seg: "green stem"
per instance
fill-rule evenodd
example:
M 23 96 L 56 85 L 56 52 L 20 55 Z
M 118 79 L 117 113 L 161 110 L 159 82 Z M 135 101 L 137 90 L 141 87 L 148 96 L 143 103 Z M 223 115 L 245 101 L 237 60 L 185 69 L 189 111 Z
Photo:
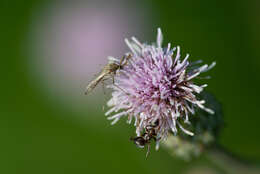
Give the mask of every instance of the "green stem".
M 258 166 L 251 164 L 247 161 L 241 159 L 235 156 L 231 153 L 226 150 L 222 147 L 218 145 L 212 147 L 205 153 L 209 160 L 211 161 L 224 170 L 229 174 L 258 174 L 260 173 L 260 169 L 259 166 Z

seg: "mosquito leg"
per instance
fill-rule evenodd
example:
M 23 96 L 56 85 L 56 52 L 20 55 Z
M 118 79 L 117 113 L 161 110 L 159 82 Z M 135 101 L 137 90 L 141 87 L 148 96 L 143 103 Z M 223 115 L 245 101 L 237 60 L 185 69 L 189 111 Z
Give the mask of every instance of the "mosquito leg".
M 105 86 L 106 84 L 103 79 L 102 84 L 102 88 L 104 95 L 106 95 Z M 105 105 L 103 105 L 102 108 L 103 112 L 105 109 Z M 104 103 L 106 103 L 105 100 L 105 98 L 102 99 L 104 99 Z
M 108 85 L 104 82 L 110 78 L 108 77 L 104 77 L 101 82 L 102 83 L 102 87 L 104 95 L 106 94 L 105 90 L 105 86 Z
M 132 56 L 130 53 L 128 56 L 124 58 L 125 60 L 124 64 L 122 61 L 123 64 L 120 66 L 125 66 L 128 62 L 128 61 Z
M 123 56 L 120 61 L 119 64 L 119 66 L 122 66 L 125 59 L 125 56 Z
M 102 81 L 102 88 L 104 95 L 106 95 L 105 88 L 105 83 L 106 82 Z
M 127 92 L 117 85 L 115 83 L 114 74 L 109 75 L 111 76 L 113 85 L 122 91 L 127 95 L 129 95 Z
M 113 75 L 112 77 L 112 81 L 114 85 L 115 84 L 115 80 Z
M 122 91 L 127 95 L 129 95 L 129 93 L 128 93 L 120 87 L 117 85 L 115 84 L 113 85 Z

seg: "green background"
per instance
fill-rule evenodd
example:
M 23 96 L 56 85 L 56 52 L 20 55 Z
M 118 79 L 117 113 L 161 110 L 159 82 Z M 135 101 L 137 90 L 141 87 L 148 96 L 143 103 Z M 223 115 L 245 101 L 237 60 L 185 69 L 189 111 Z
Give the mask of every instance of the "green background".
M 42 94 L 41 89 L 31 82 L 26 62 L 27 58 L 23 49 L 33 13 L 36 7 L 43 6 L 52 2 L 39 0 L 33 1 L 1 1 L 0 20 L 1 65 L 0 132 L 0 173 L 6 174 L 23 173 L 46 173 L 50 174 L 69 173 L 166 173 L 177 173 L 182 172 L 195 165 L 203 165 L 207 159 L 203 157 L 194 160 L 191 164 L 173 158 L 162 148 L 156 153 L 153 149 L 149 158 L 145 161 L 145 152 L 135 147 L 129 140 L 129 136 L 133 134 L 134 128 L 122 122 L 112 127 L 103 115 L 102 107 L 91 107 L 86 103 L 86 115 L 90 114 L 99 117 L 98 121 L 89 119 L 78 121 L 72 118 L 83 113 L 71 112 L 61 107 L 56 108 L 55 103 L 46 96 Z M 220 138 L 220 143 L 231 151 L 249 159 L 260 162 L 260 153 L 259 98 L 260 38 L 260 1 L 216 0 L 205 0 L 193 1 L 181 0 L 157 1 L 153 0 L 137 2 L 144 8 L 148 7 L 152 9 L 151 22 L 155 27 L 143 34 L 153 40 L 155 28 L 159 26 L 163 29 L 166 42 L 174 42 L 180 44 L 183 52 L 189 52 L 194 60 L 200 58 L 207 62 L 216 60 L 217 66 L 209 73 L 213 78 L 208 81 L 209 86 L 207 90 L 214 93 L 223 106 L 225 125 Z

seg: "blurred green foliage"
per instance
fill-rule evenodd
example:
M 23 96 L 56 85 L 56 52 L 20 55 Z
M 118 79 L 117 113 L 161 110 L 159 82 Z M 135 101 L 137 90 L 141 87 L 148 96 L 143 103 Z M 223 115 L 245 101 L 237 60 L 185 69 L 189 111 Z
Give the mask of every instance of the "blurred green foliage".
M 91 114 L 100 118 L 98 123 L 93 120 L 78 121 L 74 119 L 79 113 L 70 112 L 65 108 L 56 108 L 54 103 L 30 80 L 27 65 L 27 56 L 24 50 L 32 17 L 36 9 L 52 2 L 43 0 L 11 1 L 0 1 L 1 7 L 0 35 L 1 39 L 1 76 L 0 131 L 1 143 L 0 173 L 12 174 L 17 173 L 46 173 L 50 174 L 81 173 L 177 173 L 189 168 L 194 164 L 203 164 L 205 160 L 203 157 L 191 163 L 187 163 L 173 159 L 163 148 L 156 152 L 152 151 L 149 160 L 145 160 L 145 152 L 137 148 L 129 141 L 129 137 L 133 135 L 134 129 L 122 122 L 115 126 L 111 127 L 100 109 L 89 109 L 86 115 Z M 260 161 L 260 144 L 259 133 L 260 129 L 258 124 L 260 121 L 258 104 L 259 98 L 259 76 L 260 61 L 259 56 L 260 24 L 258 20 L 260 13 L 258 9 L 260 2 L 256 1 L 221 0 L 177 1 L 171 0 L 165 1 L 148 0 L 140 2 L 135 1 L 132 3 L 138 3 L 145 8 L 152 8 L 151 20 L 154 26 L 140 37 L 149 37 L 154 40 L 156 28 L 161 27 L 165 37 L 165 41 L 180 45 L 183 53 L 190 52 L 192 60 L 201 59 L 208 63 L 217 60 L 217 66 L 209 73 L 213 78 L 208 81 L 208 90 L 214 94 L 222 104 L 224 109 L 225 126 L 220 135 L 220 143 L 232 151 L 245 157 Z

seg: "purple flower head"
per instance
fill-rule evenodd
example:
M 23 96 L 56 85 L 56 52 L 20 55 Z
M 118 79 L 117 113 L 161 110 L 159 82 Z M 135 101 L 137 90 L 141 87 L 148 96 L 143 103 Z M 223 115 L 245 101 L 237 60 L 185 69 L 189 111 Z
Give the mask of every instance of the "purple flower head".
M 180 121 L 182 119 L 185 123 L 189 124 L 189 115 L 194 114 L 196 106 L 212 114 L 215 112 L 204 106 L 205 101 L 197 99 L 196 95 L 202 91 L 206 84 L 200 86 L 193 83 L 193 79 L 197 77 L 202 73 L 207 71 L 215 65 L 214 61 L 209 67 L 207 64 L 200 67 L 195 67 L 193 63 L 188 62 L 188 53 L 185 58 L 181 60 L 180 50 L 179 46 L 171 48 L 171 44 L 169 43 L 166 49 L 162 47 L 162 34 L 159 27 L 158 31 L 156 44 L 149 45 L 140 42 L 135 38 L 133 36 L 131 41 L 125 39 L 125 41 L 131 51 L 130 53 L 132 56 L 126 64 L 115 76 L 115 83 L 107 86 L 113 90 L 112 97 L 107 104 L 111 109 L 105 113 L 109 115 L 108 119 L 113 120 L 112 124 L 116 123 L 121 117 L 128 116 L 128 123 L 131 123 L 134 117 L 137 136 L 140 136 L 146 127 L 152 125 L 156 122 L 158 125 L 157 133 L 158 141 L 166 138 L 169 131 L 172 131 L 175 135 L 179 129 L 192 136 L 193 133 L 183 128 Z M 115 114 L 111 116 L 114 111 Z

